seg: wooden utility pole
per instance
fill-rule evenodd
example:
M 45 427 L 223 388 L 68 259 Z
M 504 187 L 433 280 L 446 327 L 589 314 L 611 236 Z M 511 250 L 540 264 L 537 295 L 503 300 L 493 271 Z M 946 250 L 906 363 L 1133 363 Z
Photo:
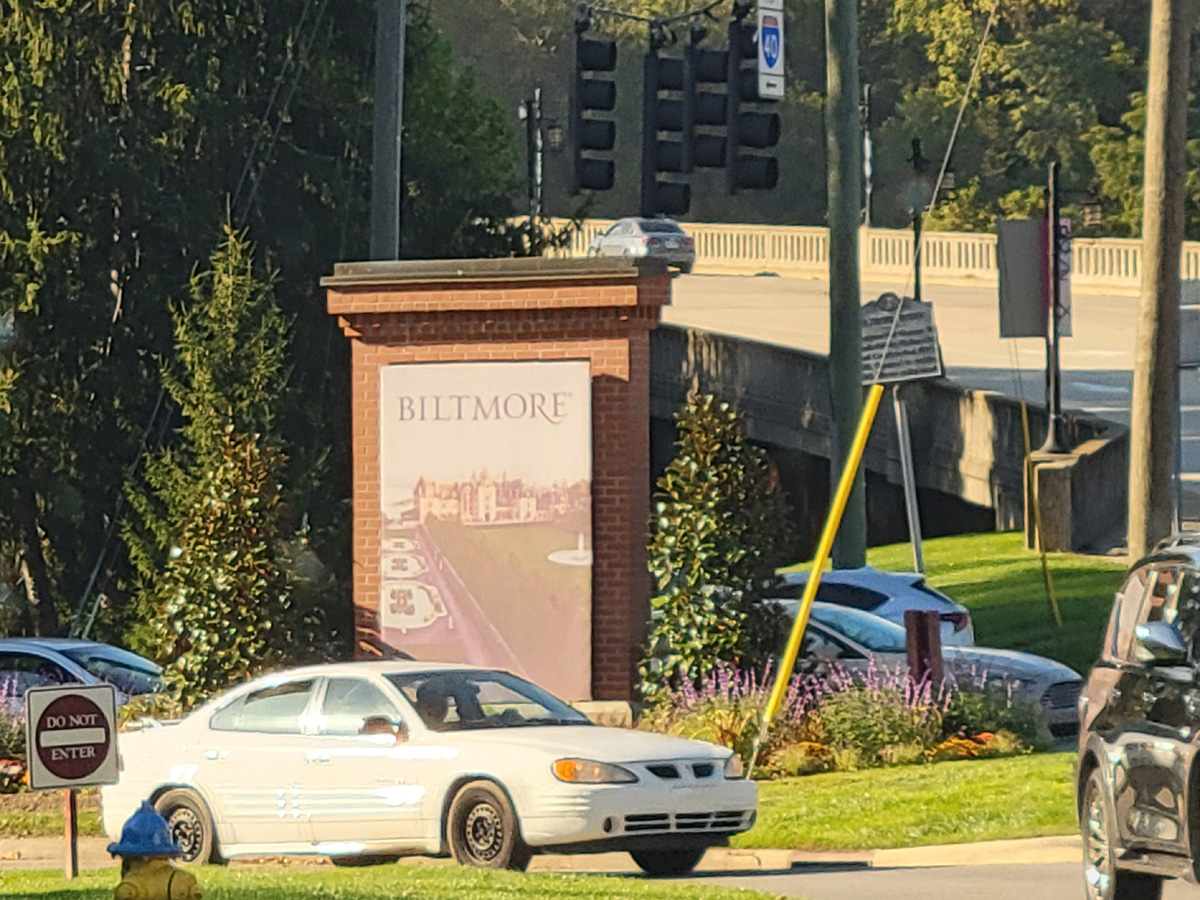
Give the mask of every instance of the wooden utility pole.
M 826 24 L 827 90 L 825 113 L 827 149 L 830 282 L 830 368 L 833 423 L 831 471 L 839 472 L 848 456 L 863 408 L 861 345 L 861 300 L 858 235 L 862 199 L 863 143 L 859 104 L 857 37 L 857 5 L 855 0 L 825 0 Z M 833 552 L 834 568 L 856 568 L 865 565 L 866 541 L 866 517 L 864 479 L 860 469 L 849 498 Z
M 1145 151 L 1143 226 L 1143 271 L 1135 353 L 1131 424 L 1128 540 L 1131 558 L 1141 558 L 1172 530 L 1173 497 L 1172 480 L 1176 442 L 1178 331 L 1181 250 L 1184 228 L 1185 157 L 1189 51 L 1192 17 L 1191 0 L 1152 0 Z

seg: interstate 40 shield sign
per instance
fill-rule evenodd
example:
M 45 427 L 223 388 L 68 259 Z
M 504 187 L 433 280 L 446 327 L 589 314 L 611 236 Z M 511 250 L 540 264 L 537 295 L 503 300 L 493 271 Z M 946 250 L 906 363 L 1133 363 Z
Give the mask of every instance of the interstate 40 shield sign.
M 784 23 L 783 0 L 758 0 L 758 95 L 760 99 L 771 100 L 784 98 Z
M 28 768 L 31 789 L 40 790 L 114 784 L 118 781 L 118 766 L 115 689 L 110 685 L 70 685 L 60 687 L 32 688 L 25 694 Z

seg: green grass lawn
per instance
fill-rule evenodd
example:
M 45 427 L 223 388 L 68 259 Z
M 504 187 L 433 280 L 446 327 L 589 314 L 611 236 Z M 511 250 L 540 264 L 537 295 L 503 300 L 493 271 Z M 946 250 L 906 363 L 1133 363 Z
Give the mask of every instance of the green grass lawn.
M 769 895 L 702 885 L 684 885 L 633 878 L 472 871 L 455 867 L 391 866 L 362 870 L 251 868 L 220 869 L 209 867 L 196 872 L 205 900 L 379 900 L 477 900 L 482 897 L 509 900 L 555 900 L 562 897 L 584 900 L 734 900 L 764 900 Z M 115 868 L 110 871 L 87 872 L 74 882 L 66 882 L 59 873 L 40 872 L 32 873 L 7 872 L 0 876 L 0 899 L 35 898 L 42 900 L 109 900 L 119 877 Z
M 1096 658 L 1113 599 L 1126 567 L 1122 561 L 1066 554 L 1049 554 L 1049 566 L 1063 619 L 1062 629 L 1055 625 L 1047 599 L 1038 554 L 1024 549 L 1022 535 L 1014 532 L 943 537 L 925 541 L 924 550 L 929 582 L 972 610 L 979 645 L 1023 650 L 1054 658 L 1085 674 Z M 878 569 L 912 571 L 911 546 L 906 543 L 869 549 L 867 562 Z M 806 563 L 791 570 L 805 570 Z
M 953 762 L 846 773 L 825 774 L 760 783 L 760 811 L 756 828 L 734 839 L 734 847 L 851 850 L 931 845 L 1075 833 L 1071 778 L 1074 754 L 1058 753 L 991 760 Z

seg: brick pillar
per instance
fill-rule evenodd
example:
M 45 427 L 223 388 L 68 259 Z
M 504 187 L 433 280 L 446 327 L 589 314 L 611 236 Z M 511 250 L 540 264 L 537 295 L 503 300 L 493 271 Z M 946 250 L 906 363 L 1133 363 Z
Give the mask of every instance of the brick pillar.
M 592 390 L 592 696 L 597 699 L 632 699 L 635 672 L 644 637 L 650 591 L 646 551 L 650 496 L 649 455 L 649 333 L 659 322 L 661 307 L 670 302 L 670 278 L 661 264 L 645 261 L 510 259 L 500 260 L 389 262 L 342 264 L 321 283 L 327 290 L 328 307 L 352 342 L 354 597 L 358 655 L 378 654 L 382 515 L 380 505 L 380 368 L 385 366 L 421 362 L 585 360 L 590 363 Z M 547 652 L 554 652 L 553 623 L 535 622 L 530 627 L 545 630 Z

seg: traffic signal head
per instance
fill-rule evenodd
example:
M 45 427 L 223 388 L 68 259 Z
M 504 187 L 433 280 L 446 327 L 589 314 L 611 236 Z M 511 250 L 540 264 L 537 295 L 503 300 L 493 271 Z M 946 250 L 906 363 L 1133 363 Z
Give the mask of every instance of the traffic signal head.
M 781 122 L 778 114 L 743 108 L 759 100 L 757 67 L 745 65 L 748 60 L 757 60 L 756 27 L 750 23 L 737 19 L 729 25 L 728 33 L 730 49 L 727 60 L 726 91 L 728 101 L 726 130 L 729 194 L 748 189 L 767 190 L 775 188 L 778 182 L 778 163 L 774 157 L 741 152 L 745 149 L 764 150 L 776 147 L 781 135 Z
M 641 211 L 644 216 L 662 215 L 677 216 L 686 214 L 690 208 L 690 186 L 686 183 L 660 179 L 659 173 L 685 174 L 691 169 L 691 148 L 688 138 L 691 127 L 691 112 L 686 93 L 688 75 L 685 59 L 660 57 L 657 46 L 653 45 L 645 57 L 644 70 L 643 140 Z M 664 91 L 683 95 L 682 98 L 659 96 Z M 667 139 L 660 138 L 660 132 L 667 132 Z
M 574 181 L 573 190 L 576 194 L 583 190 L 599 191 L 611 189 L 615 182 L 615 167 L 612 160 L 594 155 L 613 151 L 615 145 L 616 130 L 615 121 L 593 117 L 589 113 L 613 112 L 616 104 L 616 87 L 613 80 L 595 75 L 615 72 L 617 57 L 616 41 L 588 38 L 584 34 L 589 24 L 585 18 L 577 26 L 575 70 L 571 93 L 571 123 L 570 138 L 572 145 Z

